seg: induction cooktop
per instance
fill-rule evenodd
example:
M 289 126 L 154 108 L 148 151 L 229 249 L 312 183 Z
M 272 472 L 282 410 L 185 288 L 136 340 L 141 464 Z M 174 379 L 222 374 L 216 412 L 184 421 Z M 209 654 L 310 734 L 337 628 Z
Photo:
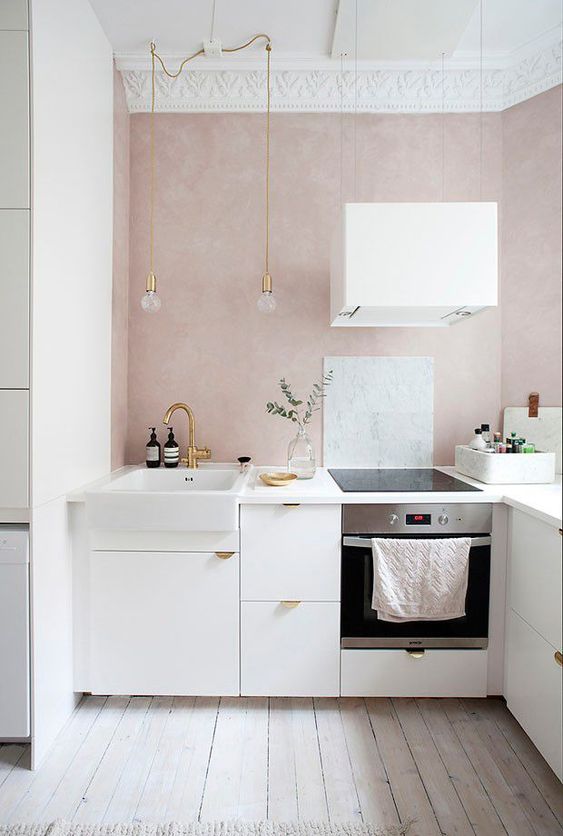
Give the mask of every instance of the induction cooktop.
M 329 473 L 343 492 L 467 492 L 480 491 L 481 489 L 457 479 L 448 474 L 431 468 L 417 469 L 377 469 L 329 469 Z

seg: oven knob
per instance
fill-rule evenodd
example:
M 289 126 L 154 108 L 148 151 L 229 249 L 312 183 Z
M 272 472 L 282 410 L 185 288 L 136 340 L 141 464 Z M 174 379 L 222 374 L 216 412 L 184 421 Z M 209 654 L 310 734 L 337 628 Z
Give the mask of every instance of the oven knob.
M 448 524 L 449 520 L 448 516 L 445 514 L 441 514 L 438 519 L 438 521 L 440 525 L 444 525 Z
M 389 515 L 389 522 L 391 525 L 395 525 L 399 520 L 399 518 L 397 514 L 393 513 Z

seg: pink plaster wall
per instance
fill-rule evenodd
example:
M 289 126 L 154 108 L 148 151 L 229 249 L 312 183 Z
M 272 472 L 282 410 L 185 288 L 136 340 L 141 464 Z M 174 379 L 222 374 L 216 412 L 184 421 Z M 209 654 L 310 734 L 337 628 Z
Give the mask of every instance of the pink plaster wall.
M 502 333 L 502 405 L 526 405 L 530 391 L 539 391 L 542 405 L 557 406 L 562 404 L 561 334 L 561 256 L 562 132 L 561 85 L 509 109 L 502 114 L 503 132 L 503 206 L 504 222 L 502 228 L 503 272 Z
M 123 86 L 120 74 L 114 69 L 114 219 L 113 274 L 112 303 L 112 329 L 111 454 L 112 470 L 125 464 L 125 454 L 127 430 L 128 320 L 129 250 L 129 207 L 130 161 L 129 151 L 130 141 L 130 118 L 127 110 Z
M 501 326 L 499 309 L 488 311 L 451 329 L 333 329 L 329 327 L 329 241 L 340 199 L 340 119 L 339 115 L 275 114 L 272 118 L 272 244 L 271 269 L 280 306 L 271 318 L 255 310 L 263 267 L 263 189 L 264 115 L 255 114 L 161 114 L 156 117 L 158 195 L 156 213 L 156 268 L 163 307 L 154 318 L 142 313 L 139 303 L 148 266 L 148 114 L 131 115 L 131 187 L 128 424 L 126 458 L 130 462 L 143 460 L 148 425 L 160 426 L 165 408 L 176 399 L 188 402 L 196 412 L 198 443 L 210 446 L 215 460 L 229 460 L 248 453 L 259 463 L 283 464 L 292 426 L 264 414 L 265 402 L 277 396 L 276 381 L 284 374 L 300 391 L 321 375 L 324 355 L 433 356 L 435 363 L 435 464 L 452 463 L 454 444 L 468 439 L 473 427 L 485 420 L 497 424 L 501 403 Z M 437 200 L 442 197 L 441 116 L 426 115 L 367 115 L 358 117 L 358 200 Z M 479 199 L 479 116 L 445 116 L 445 198 L 453 200 Z M 483 199 L 500 201 L 502 169 L 502 115 L 484 116 Z M 345 121 L 344 197 L 351 198 L 351 119 Z M 187 440 L 183 416 L 176 416 L 175 427 L 182 444 Z M 321 452 L 321 423 L 318 419 L 312 434 Z

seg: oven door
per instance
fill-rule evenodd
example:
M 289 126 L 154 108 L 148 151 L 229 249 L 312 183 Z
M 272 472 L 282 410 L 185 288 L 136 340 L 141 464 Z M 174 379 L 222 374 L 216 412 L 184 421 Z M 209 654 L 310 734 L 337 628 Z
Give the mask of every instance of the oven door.
M 471 537 L 466 612 L 465 617 L 443 621 L 413 621 L 401 623 L 393 623 L 380 620 L 371 606 L 373 583 L 373 561 L 370 535 L 344 536 L 342 552 L 341 642 L 342 648 L 383 648 L 388 647 L 411 649 L 422 648 L 487 648 L 488 642 L 491 537 L 480 535 L 456 535 Z M 435 534 L 419 535 L 423 538 L 437 539 Z M 412 535 L 397 535 L 392 539 L 404 539 Z

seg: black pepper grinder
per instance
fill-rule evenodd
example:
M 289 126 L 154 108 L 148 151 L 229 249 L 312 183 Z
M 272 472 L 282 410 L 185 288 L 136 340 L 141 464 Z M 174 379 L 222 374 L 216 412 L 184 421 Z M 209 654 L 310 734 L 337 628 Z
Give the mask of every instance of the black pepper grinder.
M 157 439 L 156 432 L 156 428 L 152 426 L 150 438 L 146 446 L 146 464 L 147 468 L 159 468 L 161 461 L 161 446 Z

